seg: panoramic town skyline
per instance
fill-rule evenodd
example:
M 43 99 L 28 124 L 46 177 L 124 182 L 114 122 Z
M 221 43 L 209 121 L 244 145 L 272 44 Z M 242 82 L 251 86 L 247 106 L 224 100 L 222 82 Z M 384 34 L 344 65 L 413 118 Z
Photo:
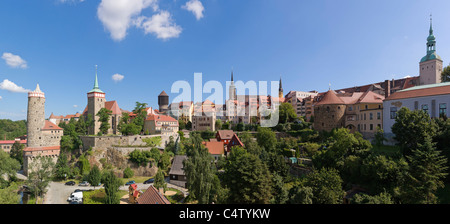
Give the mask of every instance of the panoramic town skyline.
M 361 3 L 357 1 L 324 1 L 309 3 L 297 1 L 282 5 L 273 0 L 257 4 L 253 1 L 213 1 L 195 0 L 175 1 L 135 0 L 135 4 L 119 7 L 112 1 L 82 1 L 52 0 L 32 2 L 6 0 L 0 3 L 0 14 L 2 34 L 0 42 L 0 119 L 26 120 L 27 91 L 35 89 L 37 82 L 49 100 L 45 107 L 46 118 L 52 113 L 59 115 L 81 113 L 87 104 L 86 93 L 92 88 L 97 64 L 100 88 L 105 91 L 107 99 L 117 100 L 124 109 L 133 110 L 136 100 L 157 108 L 157 95 L 163 90 L 168 92 L 171 102 L 177 94 L 170 93 L 171 86 L 175 81 L 184 80 L 192 84 L 195 72 L 203 73 L 203 82 L 215 80 L 225 85 L 233 69 L 235 81 L 278 81 L 282 76 L 284 92 L 315 90 L 321 92 L 328 90 L 330 83 L 332 90 L 377 82 L 388 79 L 419 75 L 419 59 L 425 55 L 430 16 L 432 12 L 434 33 L 436 37 L 438 54 L 444 59 L 444 66 L 448 65 L 450 46 L 446 41 L 450 36 L 447 22 L 450 16 L 444 11 L 450 3 L 446 1 L 382 1 Z

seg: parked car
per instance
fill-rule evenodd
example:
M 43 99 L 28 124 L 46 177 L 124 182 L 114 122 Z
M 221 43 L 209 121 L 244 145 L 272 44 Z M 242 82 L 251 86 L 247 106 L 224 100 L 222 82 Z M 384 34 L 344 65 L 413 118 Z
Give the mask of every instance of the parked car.
M 82 190 L 78 189 L 77 189 L 73 192 L 77 193 L 75 192 L 82 192 Z
M 76 192 L 72 193 L 68 198 L 67 201 L 69 202 L 82 200 L 83 198 L 83 192 Z
M 135 184 L 135 181 L 133 179 L 132 181 L 128 181 L 125 185 L 130 185 Z
M 89 183 L 86 181 L 84 181 L 80 183 L 79 186 L 89 186 Z
M 144 180 L 144 184 L 147 184 L 154 183 L 154 178 L 150 178 L 152 179 L 149 179 L 145 181 Z
M 74 185 L 76 184 L 75 181 L 68 181 L 70 182 L 66 182 L 65 185 L 75 186 Z

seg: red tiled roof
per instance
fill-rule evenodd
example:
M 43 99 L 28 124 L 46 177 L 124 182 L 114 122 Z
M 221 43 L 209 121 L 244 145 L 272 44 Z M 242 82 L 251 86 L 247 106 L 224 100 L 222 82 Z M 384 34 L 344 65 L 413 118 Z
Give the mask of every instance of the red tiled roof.
M 149 115 L 146 119 L 146 120 L 153 121 L 163 121 L 176 122 L 177 120 L 172 117 L 165 115 L 154 115 L 153 114 Z
M 335 92 L 332 90 L 328 90 L 322 98 L 320 102 L 316 103 L 316 105 L 322 105 L 339 104 L 345 104 L 345 102 L 337 96 Z
M 166 197 L 161 194 L 152 184 L 137 200 L 137 203 L 140 204 L 171 204 Z
M 218 130 L 217 134 L 221 141 L 222 140 L 227 140 L 232 139 L 232 138 L 234 134 L 233 130 Z
M 239 146 L 244 147 L 244 145 L 236 134 L 234 134 L 232 139 L 230 141 L 227 146 L 227 151 L 229 152 L 233 146 Z
M 45 124 L 43 128 L 40 130 L 64 130 L 61 128 L 57 125 L 47 120 L 45 120 Z
M 56 150 L 60 150 L 60 146 L 52 146 L 48 147 L 27 147 L 22 151 L 28 151 L 26 152 L 33 151 L 43 151 Z
M 2 140 L 1 139 L 0 144 L 13 144 L 17 141 L 13 140 Z M 27 140 L 20 140 L 19 143 L 22 144 L 26 144 L 27 142 Z
M 359 98 L 358 102 L 361 103 L 383 103 L 383 101 L 385 98 L 385 97 L 379 94 L 372 92 L 373 91 L 368 91 Z
M 203 142 L 203 143 L 208 150 L 210 154 L 215 155 L 220 155 L 224 154 L 224 143 L 222 142 Z
M 112 111 L 112 115 L 121 115 L 121 110 L 119 106 L 118 105 L 117 101 L 108 101 L 106 102 L 105 103 L 105 108 L 111 111 Z

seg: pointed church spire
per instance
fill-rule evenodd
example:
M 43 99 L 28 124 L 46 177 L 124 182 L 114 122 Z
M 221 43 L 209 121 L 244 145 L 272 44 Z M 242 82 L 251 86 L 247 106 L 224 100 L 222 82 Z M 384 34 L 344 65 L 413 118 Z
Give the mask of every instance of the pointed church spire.
M 280 74 L 280 79 L 279 88 L 282 89 L 282 81 L 281 76 Z
M 432 21 L 432 14 L 430 14 L 430 26 L 429 35 L 433 35 Z
M 98 80 L 97 73 L 98 67 L 99 66 L 95 65 L 95 70 L 96 68 L 95 75 L 94 88 L 89 92 L 98 92 L 102 93 L 104 92 L 99 89 Z

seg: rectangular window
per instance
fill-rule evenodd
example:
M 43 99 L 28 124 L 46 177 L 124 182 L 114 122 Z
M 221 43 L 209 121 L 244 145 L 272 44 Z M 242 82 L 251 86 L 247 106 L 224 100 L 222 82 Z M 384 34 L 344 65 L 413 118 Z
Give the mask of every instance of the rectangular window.
M 369 114 L 370 120 L 373 120 L 373 113 L 371 113 Z
M 442 103 L 440 104 L 439 105 L 439 116 L 442 117 L 447 115 L 447 108 L 446 103 Z
M 427 104 L 423 104 L 422 106 L 422 110 L 427 113 L 428 113 L 428 105 Z
M 391 119 L 395 119 L 396 118 L 397 108 L 395 107 L 391 107 L 390 110 L 390 117 Z
M 373 130 L 373 124 L 370 124 L 370 130 Z
M 381 118 L 381 112 L 377 112 L 377 119 L 380 120 Z

